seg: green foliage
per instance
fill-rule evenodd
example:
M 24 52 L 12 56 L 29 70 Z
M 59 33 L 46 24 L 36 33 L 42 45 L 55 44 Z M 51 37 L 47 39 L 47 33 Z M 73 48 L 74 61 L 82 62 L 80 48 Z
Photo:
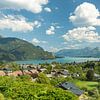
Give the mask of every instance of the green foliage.
M 82 81 L 85 81 L 86 79 L 86 74 L 85 73 L 81 73 L 79 78 L 78 79 Z
M 100 70 L 100 62 L 94 62 L 92 63 L 95 63 L 95 66 L 93 70 L 89 70 L 92 62 L 87 62 L 84 63 L 74 64 L 67 64 L 53 63 L 55 67 L 53 67 L 53 69 L 58 71 L 62 70 L 66 70 L 67 69 L 72 75 L 72 73 L 76 73 L 78 72 L 80 76 L 77 78 L 78 77 L 72 78 L 71 76 L 64 78 L 63 76 L 61 77 L 57 77 L 53 76 L 52 78 L 48 78 L 44 73 L 40 73 L 37 78 L 35 82 L 32 82 L 31 77 L 27 75 L 25 75 L 17 77 L 7 77 L 9 76 L 0 77 L 0 97 L 4 98 L 3 97 L 4 95 L 5 100 L 77 100 L 77 96 L 69 92 L 62 89 L 57 88 L 56 86 L 60 83 L 66 81 L 68 81 L 73 83 L 81 89 L 89 93 L 87 93 L 87 95 L 91 96 L 92 99 L 99 100 L 98 97 L 99 99 L 100 93 L 99 95 L 100 89 L 100 84 L 99 80 L 96 82 L 91 81 L 89 80 L 93 80 L 93 78 L 94 72 L 98 74 L 99 74 Z M 5 67 L 7 65 L 8 68 L 12 68 L 14 70 L 12 71 L 19 70 L 19 66 L 14 63 L 1 63 L 1 67 Z M 47 73 L 50 74 L 52 69 L 52 68 L 51 64 L 45 63 L 46 64 L 42 64 L 42 68 L 46 68 L 47 70 L 46 74 Z M 89 81 L 86 81 L 86 75 L 87 77 L 87 78 Z M 99 81 L 99 85 L 98 83 Z M 99 93 L 98 91 L 99 89 Z M 94 95 L 91 95 L 92 94 Z
M 45 68 L 48 69 L 44 72 L 47 74 L 50 74 L 52 69 L 52 67 L 53 66 L 49 65 Z
M 3 61 L 13 61 L 22 60 L 37 59 L 43 59 L 54 58 L 54 55 L 53 57 L 52 53 L 45 51 L 40 47 L 39 46 L 35 46 L 32 44 L 23 40 L 22 40 L 15 38 L 0 38 L 0 60 Z
M 5 98 L 5 100 L 78 100 L 78 97 L 73 94 L 70 92 L 57 88 L 47 84 L 41 84 L 35 83 L 30 80 L 29 81 L 23 80 L 21 77 L 19 80 L 19 78 L 4 76 L 6 77 L 0 77 L 0 93 L 2 93 L 3 95 L 1 95 L 0 97 L 2 97 L 3 98 L 3 96 L 4 95 Z M 4 100 L 3 99 L 0 99 L 0 100 Z
M 7 65 L 7 68 L 11 68 L 13 72 L 14 71 L 20 70 L 20 66 L 17 64 L 13 62 L 11 63 L 7 63 L 5 66 Z
M 16 78 L 22 81 L 30 81 L 31 80 L 31 76 L 29 75 L 23 75 L 19 76 Z
M 52 87 L 48 89 L 46 93 L 45 92 L 41 94 L 39 94 L 40 97 L 41 95 L 40 100 L 44 99 L 42 100 L 75 100 L 75 99 L 78 100 L 78 98 L 71 94 L 70 92 L 62 90 L 63 89 L 56 89 L 58 88 L 53 89 Z M 72 97 L 74 96 L 74 98 Z
M 76 68 L 74 67 L 76 66 L 68 66 L 67 68 L 71 74 L 72 73 L 77 72 Z
M 100 83 L 99 81 L 98 88 L 100 94 Z
M 92 70 L 88 70 L 86 76 L 87 80 L 92 81 L 94 77 L 94 71 Z
M 61 77 L 53 77 L 53 79 L 52 77 L 50 81 L 51 83 L 51 84 L 55 86 L 60 83 L 66 81 L 70 81 L 74 80 L 70 77 L 65 77 L 67 78 Z
M 46 84 L 50 84 L 50 81 L 48 77 L 43 73 L 39 73 L 38 77 L 36 81 L 39 83 Z
M 84 90 L 93 91 L 95 89 L 97 89 L 98 83 L 98 82 L 85 81 L 75 80 L 73 80 L 73 83 L 80 88 Z
M 4 95 L 0 93 L 0 100 L 5 100 L 4 97 Z
M 87 62 L 84 66 L 84 68 L 93 68 L 94 70 L 95 64 L 94 62 Z

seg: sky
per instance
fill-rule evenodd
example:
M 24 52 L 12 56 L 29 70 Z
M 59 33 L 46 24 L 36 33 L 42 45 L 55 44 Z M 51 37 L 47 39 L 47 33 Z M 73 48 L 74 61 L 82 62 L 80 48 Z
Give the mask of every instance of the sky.
M 93 48 L 96 47 L 100 47 L 100 0 L 0 0 L 0 35 L 4 37 L 14 37 L 22 39 L 28 41 L 37 46 L 38 45 L 42 47 L 46 50 L 48 51 L 55 52 L 62 49 L 75 49 L 89 47 Z

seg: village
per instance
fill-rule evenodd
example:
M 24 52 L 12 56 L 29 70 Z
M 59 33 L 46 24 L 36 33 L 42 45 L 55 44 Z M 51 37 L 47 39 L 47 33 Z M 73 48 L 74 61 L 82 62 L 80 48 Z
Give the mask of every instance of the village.
M 87 72 L 88 70 L 93 71 L 94 71 L 93 78 L 94 81 L 97 82 L 98 82 L 99 79 L 100 81 L 100 75 L 97 71 L 97 69 L 95 72 L 94 67 L 95 65 L 89 63 L 90 65 L 91 66 L 85 65 L 87 66 L 84 65 L 87 63 L 83 64 L 85 63 L 78 64 L 74 63 L 70 64 L 62 64 L 54 62 L 55 63 L 49 64 L 40 64 L 36 65 L 28 64 L 21 64 L 16 67 L 18 67 L 17 70 L 13 70 L 11 66 L 8 63 L 5 67 L 1 68 L 0 69 L 0 76 L 7 76 L 11 77 L 11 76 L 15 77 L 19 77 L 24 75 L 28 75 L 31 76 L 31 80 L 34 82 L 36 82 L 39 77 L 39 74 L 43 73 L 50 81 L 54 81 L 58 80 L 58 83 L 53 85 L 60 88 L 61 88 L 65 90 L 71 91 L 71 92 L 79 97 L 79 100 L 87 100 L 90 98 L 86 95 L 87 91 L 83 89 L 79 89 L 81 88 L 75 85 L 77 84 L 74 84 L 72 80 L 81 80 L 85 81 L 86 79 L 84 75 L 83 74 Z M 83 65 L 85 66 L 85 67 L 80 67 L 78 68 L 79 65 Z M 100 62 L 95 62 L 95 64 L 97 64 Z M 97 84 L 98 83 L 94 84 L 97 85 Z M 73 66 L 75 67 L 72 67 Z M 84 79 L 83 77 L 84 76 Z
M 64 69 L 64 65 L 62 68 L 57 68 L 57 65 L 55 64 L 48 64 L 44 64 L 44 66 L 40 64 L 40 65 L 25 64 L 21 64 L 17 66 L 19 66 L 19 70 L 13 71 L 12 68 L 11 69 L 9 64 L 7 65 L 3 68 L 0 68 L 0 76 L 16 76 L 14 77 L 24 75 L 30 75 L 33 79 L 37 77 L 40 72 L 41 72 L 45 73 L 48 78 L 52 78 L 53 76 L 58 77 L 64 77 L 64 78 L 68 77 L 79 78 L 81 75 L 80 71 L 77 70 L 76 72 L 70 72 L 70 71 L 66 69 L 66 65 Z M 96 73 L 94 73 L 94 78 L 98 80 L 100 79 L 100 75 Z M 94 69 L 93 66 L 90 66 L 90 70 L 93 70 Z M 81 70 L 85 71 L 87 69 L 84 68 Z M 48 70 L 48 65 L 49 65 L 50 68 Z M 59 67 L 61 64 L 58 64 Z M 74 66 L 74 63 L 73 64 Z

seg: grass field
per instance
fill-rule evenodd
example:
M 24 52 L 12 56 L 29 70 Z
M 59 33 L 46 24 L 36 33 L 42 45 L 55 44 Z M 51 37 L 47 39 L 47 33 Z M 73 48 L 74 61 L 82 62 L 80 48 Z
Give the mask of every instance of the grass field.
M 94 82 L 86 81 L 78 81 L 78 80 L 74 82 L 78 87 L 82 88 L 86 88 L 88 90 L 92 90 L 97 88 L 98 84 L 98 82 Z

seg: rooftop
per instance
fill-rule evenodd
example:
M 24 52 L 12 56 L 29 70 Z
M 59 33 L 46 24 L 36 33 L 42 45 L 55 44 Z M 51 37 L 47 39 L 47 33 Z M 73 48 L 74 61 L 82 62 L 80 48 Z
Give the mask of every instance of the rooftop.
M 69 82 L 64 82 L 60 84 L 59 83 L 59 87 L 60 87 L 66 90 L 69 90 L 75 94 L 79 96 L 85 92 L 82 90 L 81 90 L 73 84 Z

